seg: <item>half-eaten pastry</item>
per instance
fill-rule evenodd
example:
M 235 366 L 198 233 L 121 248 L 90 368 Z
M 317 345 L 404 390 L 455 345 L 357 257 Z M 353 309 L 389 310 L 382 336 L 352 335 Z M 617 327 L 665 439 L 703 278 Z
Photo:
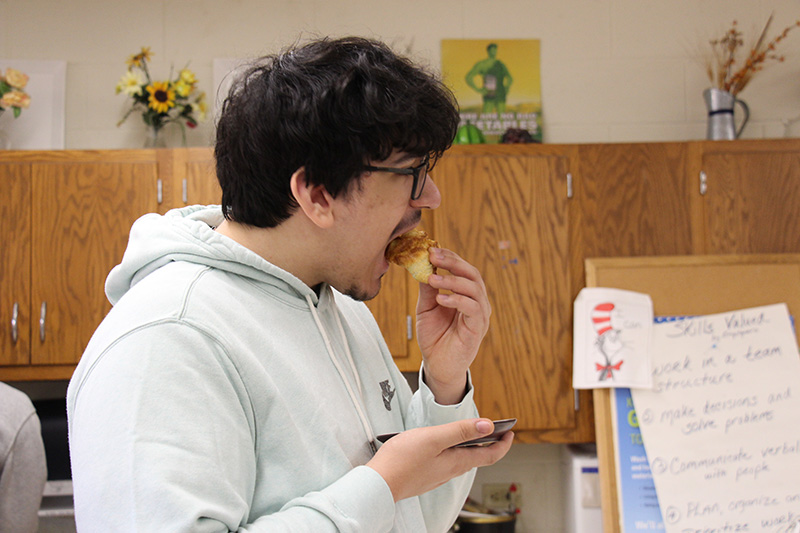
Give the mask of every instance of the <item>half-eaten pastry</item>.
M 386 259 L 391 263 L 399 265 L 409 271 L 414 279 L 422 283 L 427 283 L 430 275 L 436 273 L 436 268 L 429 261 L 429 248 L 438 246 L 438 242 L 429 238 L 424 230 L 415 228 L 396 238 L 388 245 L 385 255 Z

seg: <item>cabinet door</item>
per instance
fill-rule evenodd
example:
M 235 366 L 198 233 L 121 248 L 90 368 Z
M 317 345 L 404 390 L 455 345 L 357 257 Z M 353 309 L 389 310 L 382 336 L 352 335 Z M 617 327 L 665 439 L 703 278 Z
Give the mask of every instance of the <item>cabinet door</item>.
M 654 143 L 650 144 L 619 144 L 585 145 L 578 147 L 579 167 L 575 182 L 575 193 L 570 209 L 570 220 L 574 246 L 575 265 L 578 269 L 574 296 L 584 286 L 583 259 L 592 257 L 670 255 L 692 254 L 691 211 L 691 196 L 697 193 L 696 183 L 686 176 L 686 146 L 680 143 Z
M 173 207 L 198 204 L 209 205 L 221 203 L 221 190 L 216 177 L 213 149 L 209 148 L 191 148 L 174 151 L 175 159 L 175 177 L 182 177 L 181 190 L 181 201 L 176 203 Z
M 77 362 L 94 330 L 111 307 L 104 294 L 104 282 L 111 268 L 121 261 L 131 224 L 142 214 L 159 210 L 156 195 L 157 166 L 155 161 L 121 161 L 32 163 L 32 275 L 31 302 L 35 323 L 31 351 L 31 363 L 35 365 L 72 364 Z
M 742 149 L 736 149 L 737 147 L 715 147 L 706 150 L 702 157 L 702 169 L 707 179 L 707 189 L 704 199 L 705 252 L 711 254 L 781 253 L 800 252 L 800 152 L 797 145 L 765 150 L 763 144 L 745 144 Z
M 518 424 L 515 430 L 556 430 L 575 427 L 575 414 L 571 383 L 570 331 L 571 313 L 568 272 L 567 175 L 569 168 L 567 157 L 510 151 L 506 153 L 492 151 L 484 155 L 452 150 L 437 165 L 434 176 L 442 195 L 442 204 L 434 213 L 434 235 L 443 247 L 451 249 L 480 270 L 485 281 L 493 311 L 489 331 L 472 366 L 477 402 L 481 415 L 493 418 L 517 417 Z
M 395 265 L 391 265 L 388 272 L 382 278 L 380 294 L 375 298 L 366 302 L 377 321 L 390 352 L 401 371 L 414 371 L 419 369 L 419 361 L 413 358 L 410 343 L 413 337 L 409 329 L 413 329 L 412 324 L 409 324 L 410 316 L 408 310 L 408 292 L 413 290 L 409 285 L 409 276 L 405 270 Z
M 0 236 L 0 365 L 27 365 L 30 361 L 30 267 L 31 263 L 30 236 L 30 165 L 25 163 L 0 163 L 0 216 L 3 226 Z

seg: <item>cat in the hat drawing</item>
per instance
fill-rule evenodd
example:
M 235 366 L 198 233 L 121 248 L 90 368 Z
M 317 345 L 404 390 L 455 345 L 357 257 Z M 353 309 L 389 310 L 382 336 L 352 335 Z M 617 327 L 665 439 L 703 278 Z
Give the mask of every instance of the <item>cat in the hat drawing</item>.
M 603 358 L 603 363 L 595 363 L 596 371 L 599 371 L 598 381 L 614 380 L 614 371 L 619 371 L 623 363 L 623 359 L 615 360 L 615 356 L 621 351 L 624 346 L 620 335 L 621 331 L 612 327 L 611 316 L 615 307 L 613 303 L 608 302 L 596 305 L 591 314 L 591 319 L 597 336 L 596 345 Z

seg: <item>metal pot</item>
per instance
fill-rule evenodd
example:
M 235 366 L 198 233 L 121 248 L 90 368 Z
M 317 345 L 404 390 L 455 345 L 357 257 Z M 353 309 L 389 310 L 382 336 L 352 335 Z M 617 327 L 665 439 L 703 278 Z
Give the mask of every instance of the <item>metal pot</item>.
M 460 514 L 453 529 L 455 531 L 459 533 L 514 533 L 515 529 L 516 516 L 511 514 L 496 514 L 498 515 L 471 513 L 468 515 Z

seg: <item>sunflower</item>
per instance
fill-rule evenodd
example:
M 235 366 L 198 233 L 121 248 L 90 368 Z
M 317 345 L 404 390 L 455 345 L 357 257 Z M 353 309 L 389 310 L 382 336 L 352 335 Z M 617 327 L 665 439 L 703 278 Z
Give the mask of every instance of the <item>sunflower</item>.
M 162 82 L 154 82 L 150 85 L 148 85 L 146 89 L 150 95 L 148 99 L 148 106 L 158 113 L 167 113 L 169 109 L 175 106 L 175 99 L 176 97 L 175 90 L 170 87 L 170 84 L 167 80 Z

